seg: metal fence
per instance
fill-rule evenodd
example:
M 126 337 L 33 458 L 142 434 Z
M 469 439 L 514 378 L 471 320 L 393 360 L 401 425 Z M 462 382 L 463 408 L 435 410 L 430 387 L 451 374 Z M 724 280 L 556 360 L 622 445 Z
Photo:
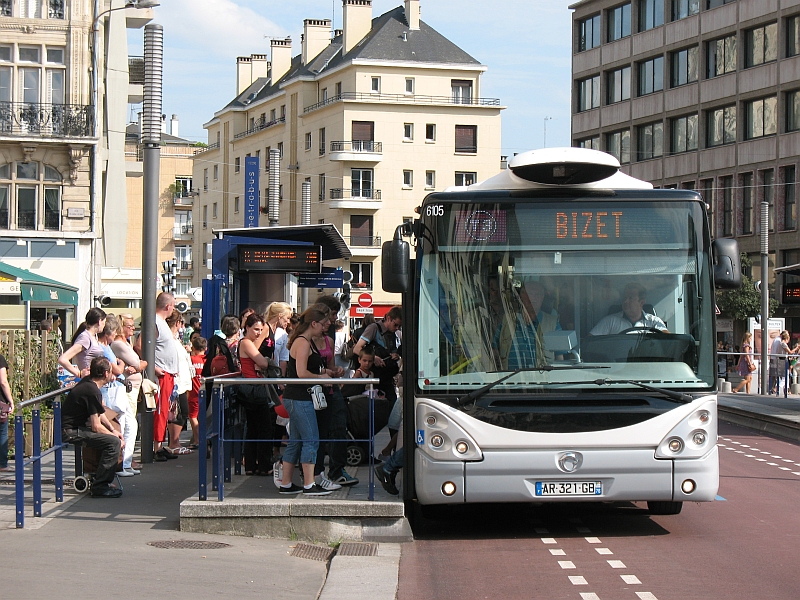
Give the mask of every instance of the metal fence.
M 767 354 L 769 359 L 777 358 L 779 367 L 783 372 L 784 385 L 783 390 L 783 394 L 784 398 L 788 397 L 790 386 L 790 375 L 792 375 L 800 381 L 800 373 L 797 373 L 790 365 L 790 360 L 793 355 L 777 354 Z M 753 354 L 749 354 L 758 366 L 758 370 L 751 373 L 754 377 L 754 382 L 756 386 L 756 390 L 764 394 L 760 389 L 761 379 L 755 375 L 761 372 L 760 363 L 761 353 Z M 737 352 L 717 352 L 717 356 L 734 357 L 738 357 L 747 356 L 747 353 Z M 733 363 L 734 372 L 738 377 L 738 363 L 740 359 L 738 358 Z M 773 381 L 770 375 L 770 389 L 774 384 L 777 388 L 779 381 Z M 778 389 L 776 394 L 780 395 L 780 389 Z M 772 394 L 770 390 L 766 395 Z M 728 372 L 726 368 L 726 377 Z M 779 365 L 782 361 L 783 365 Z
M 257 378 L 240 378 L 238 374 L 204 378 L 199 394 L 199 421 L 198 500 L 207 501 L 207 486 L 208 476 L 205 450 L 211 441 L 212 481 L 212 491 L 217 491 L 218 501 L 224 501 L 224 484 L 231 481 L 234 444 L 239 446 L 246 442 L 263 442 L 272 443 L 284 441 L 279 439 L 263 440 L 246 440 L 236 436 L 235 418 L 230 395 L 225 395 L 225 388 L 242 384 L 251 385 L 321 384 L 321 379 Z M 318 442 L 352 442 L 369 444 L 369 501 L 374 500 L 374 408 L 373 393 L 368 393 L 369 400 L 368 439 L 319 439 Z M 212 382 L 211 407 L 211 427 L 208 427 L 207 414 L 206 382 Z M 372 392 L 373 388 L 380 380 L 376 378 L 363 378 L 356 382 L 360 384 L 366 384 L 368 392 Z M 353 384 L 353 379 L 324 379 L 325 385 Z

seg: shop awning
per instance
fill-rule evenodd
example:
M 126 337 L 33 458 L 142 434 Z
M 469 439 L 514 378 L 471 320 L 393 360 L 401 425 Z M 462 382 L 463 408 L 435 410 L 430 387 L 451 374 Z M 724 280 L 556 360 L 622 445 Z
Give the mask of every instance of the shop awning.
M 76 306 L 78 302 L 78 288 L 64 284 L 29 271 L 0 262 L 0 274 L 14 279 L 20 283 L 22 301 L 28 301 L 40 303 L 47 303 Z

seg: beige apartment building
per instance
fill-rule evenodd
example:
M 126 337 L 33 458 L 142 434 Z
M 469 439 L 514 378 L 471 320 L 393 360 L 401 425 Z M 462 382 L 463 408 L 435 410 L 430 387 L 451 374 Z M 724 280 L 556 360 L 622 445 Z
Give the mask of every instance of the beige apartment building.
M 194 286 L 209 275 L 210 251 L 214 230 L 244 226 L 245 157 L 260 158 L 260 204 L 265 213 L 268 201 L 269 150 L 280 150 L 280 225 L 301 225 L 301 192 L 303 181 L 310 181 L 312 193 L 310 224 L 327 223 L 335 225 L 348 244 L 353 258 L 336 265 L 354 273 L 354 290 L 373 294 L 376 316 L 400 299 L 381 290 L 380 257 L 381 245 L 405 219 L 412 219 L 425 194 L 456 185 L 468 185 L 498 173 L 501 161 L 501 108 L 499 100 L 481 97 L 481 77 L 487 68 L 420 19 L 420 0 L 406 0 L 403 5 L 373 19 L 371 0 L 343 0 L 343 29 L 332 32 L 330 19 L 306 19 L 298 55 L 293 56 L 292 39 L 271 39 L 271 55 L 256 54 L 237 59 L 237 96 L 205 125 L 209 135 L 209 148 L 194 158 L 195 212 L 195 255 Z M 260 214 L 260 226 L 268 225 L 268 215 Z
M 737 238 L 742 250 L 753 258 L 752 279 L 760 280 L 760 204 L 765 201 L 770 204 L 769 231 L 770 267 L 768 277 L 778 300 L 782 284 L 800 280 L 783 274 L 776 279 L 771 267 L 800 264 L 800 240 L 798 236 L 797 185 L 800 156 L 800 0 L 585 0 L 573 4 L 573 74 L 572 145 L 605 150 L 618 158 L 627 174 L 652 182 L 656 187 L 677 187 L 701 191 L 709 206 L 712 236 Z M 783 304 L 775 316 L 784 317 L 789 330 L 800 331 L 800 309 Z
M 79 322 L 100 293 L 100 267 L 115 256 L 106 240 L 124 237 L 128 215 L 119 220 L 117 207 L 124 207 L 124 120 L 131 89 L 128 78 L 126 29 L 143 27 L 152 17 L 152 9 L 129 7 L 140 4 L 114 0 L 0 0 L 0 262 L 31 273 L 17 278 L 31 285 L 0 281 L 0 303 L 10 307 L 25 302 L 31 313 L 13 325 L 36 324 L 46 313 L 59 312 L 66 321 L 66 330 L 70 330 L 74 319 Z M 98 72 L 97 85 L 93 86 L 92 71 Z M 117 192 L 120 175 L 123 200 Z M 120 131 L 123 141 L 117 144 Z

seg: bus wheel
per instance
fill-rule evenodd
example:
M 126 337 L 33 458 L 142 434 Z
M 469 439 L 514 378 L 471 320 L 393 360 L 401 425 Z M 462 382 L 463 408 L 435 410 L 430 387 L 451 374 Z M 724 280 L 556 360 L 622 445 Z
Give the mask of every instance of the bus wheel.
M 682 509 L 682 502 L 664 501 L 648 501 L 647 506 L 651 515 L 675 515 L 680 513 Z

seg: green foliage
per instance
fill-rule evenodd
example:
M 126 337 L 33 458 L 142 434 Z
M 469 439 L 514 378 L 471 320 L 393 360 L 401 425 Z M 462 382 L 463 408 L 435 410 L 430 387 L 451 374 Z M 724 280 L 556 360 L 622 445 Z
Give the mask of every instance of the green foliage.
M 29 399 L 58 389 L 59 385 L 56 373 L 59 354 L 58 341 L 53 337 L 49 338 L 45 348 L 45 359 L 44 372 L 42 368 L 42 339 L 35 333 L 31 333 L 28 361 Z M 9 330 L 0 333 L 0 352 L 9 363 L 8 374 L 9 383 L 16 403 L 26 399 L 24 395 L 25 383 L 25 366 L 27 351 L 25 338 L 26 332 L 22 330 Z M 43 415 L 50 413 L 49 406 L 41 406 Z M 10 351 L 13 342 L 13 352 Z
M 735 290 L 716 290 L 716 302 L 722 316 L 744 321 L 761 313 L 761 293 L 755 290 L 752 279 L 742 273 L 742 287 Z M 779 303 L 770 289 L 769 308 L 769 317 L 773 316 L 778 307 Z M 748 271 L 752 264 L 750 259 L 744 252 L 740 258 L 743 272 Z

